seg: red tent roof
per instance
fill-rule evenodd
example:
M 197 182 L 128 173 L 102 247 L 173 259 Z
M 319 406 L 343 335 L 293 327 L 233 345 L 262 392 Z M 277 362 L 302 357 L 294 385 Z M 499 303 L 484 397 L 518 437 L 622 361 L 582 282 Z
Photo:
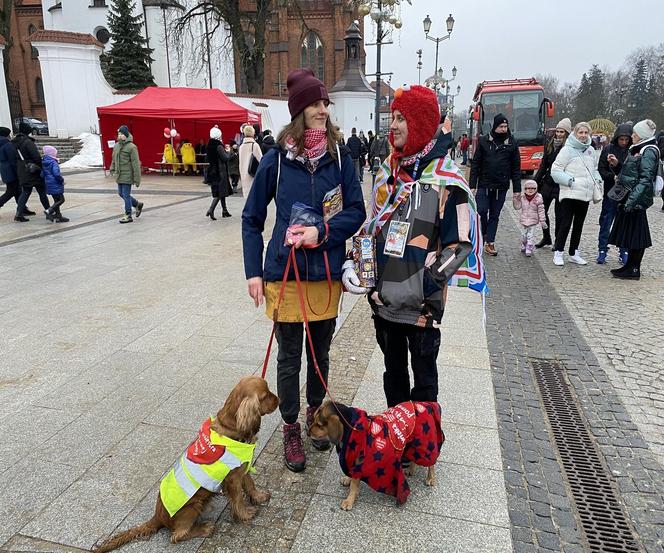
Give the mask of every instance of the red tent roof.
M 131 99 L 111 105 L 96 108 L 99 115 L 116 115 L 151 118 L 188 119 L 193 118 L 203 120 L 236 120 L 240 122 L 259 121 L 259 114 L 232 102 L 220 89 L 172 88 L 148 87 Z

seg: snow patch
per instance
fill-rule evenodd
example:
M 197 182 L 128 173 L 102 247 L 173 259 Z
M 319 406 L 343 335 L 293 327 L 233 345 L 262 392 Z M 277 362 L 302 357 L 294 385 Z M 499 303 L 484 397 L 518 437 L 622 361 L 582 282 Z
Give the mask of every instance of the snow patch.
M 83 146 L 80 152 L 70 160 L 62 164 L 61 167 L 66 169 L 73 168 L 98 167 L 103 167 L 103 161 L 100 139 L 99 135 L 88 133 L 83 133 L 74 138 L 82 142 Z

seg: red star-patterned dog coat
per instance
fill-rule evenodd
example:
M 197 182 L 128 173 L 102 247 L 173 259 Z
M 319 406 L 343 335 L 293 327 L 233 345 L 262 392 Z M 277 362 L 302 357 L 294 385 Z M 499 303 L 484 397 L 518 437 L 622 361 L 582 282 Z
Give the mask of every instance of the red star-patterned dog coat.
M 417 402 L 409 401 L 397 405 L 380 414 L 372 416 L 360 409 L 338 405 L 347 421 L 352 425 L 352 429 L 345 425 L 344 436 L 338 451 L 341 468 L 345 475 L 363 481 L 376 491 L 395 496 L 399 504 L 404 504 L 411 492 L 401 464 L 406 460 L 421 466 L 429 467 L 435 464 L 439 456 L 441 447 L 445 439 L 441 426 L 441 406 L 434 402 Z

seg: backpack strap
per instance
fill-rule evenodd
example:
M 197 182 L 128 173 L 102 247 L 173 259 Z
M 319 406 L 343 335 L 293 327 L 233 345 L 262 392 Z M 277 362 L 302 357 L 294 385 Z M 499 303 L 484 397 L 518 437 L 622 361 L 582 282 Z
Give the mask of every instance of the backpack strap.
M 277 178 L 276 185 L 275 200 L 275 204 L 276 204 L 279 186 L 280 181 L 281 163 L 281 152 L 279 151 L 277 155 L 278 155 L 278 165 Z

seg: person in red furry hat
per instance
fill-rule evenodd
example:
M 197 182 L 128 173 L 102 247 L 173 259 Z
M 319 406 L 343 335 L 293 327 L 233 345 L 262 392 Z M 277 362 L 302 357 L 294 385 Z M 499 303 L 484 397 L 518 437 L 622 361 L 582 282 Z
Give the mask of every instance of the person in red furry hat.
M 375 240 L 377 285 L 370 290 L 360 287 L 351 261 L 346 261 L 343 281 L 347 290 L 354 293 L 368 293 L 374 321 L 377 340 L 384 356 L 385 371 L 383 376 L 384 390 L 388 407 L 409 401 L 437 402 L 438 392 L 437 358 L 441 339 L 440 328 L 444 309 L 447 283 L 467 258 L 472 248 L 470 227 L 472 212 L 468 204 L 471 192 L 460 172 L 448 154 L 452 139 L 447 119 L 445 125 L 440 126 L 440 109 L 435 93 L 424 86 L 413 85 L 398 89 L 391 107 L 392 113 L 389 140 L 393 150 L 377 172 L 372 199 L 372 211 L 363 230 Z M 414 384 L 411 388 L 408 358 L 409 352 Z

